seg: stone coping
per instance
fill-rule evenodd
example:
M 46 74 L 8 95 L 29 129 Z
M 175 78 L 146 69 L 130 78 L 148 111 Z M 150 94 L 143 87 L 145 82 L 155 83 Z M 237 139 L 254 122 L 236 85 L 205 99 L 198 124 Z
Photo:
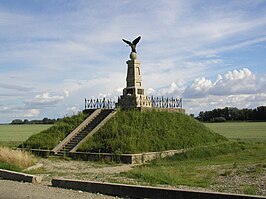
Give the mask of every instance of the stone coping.
M 192 199 L 247 199 L 264 198 L 266 197 L 246 195 L 236 194 L 222 193 L 214 192 L 194 191 L 178 189 L 170 188 L 166 188 L 146 186 L 132 185 L 112 183 L 100 182 L 79 180 L 63 179 L 52 179 L 52 186 L 55 187 L 85 191 L 95 193 L 99 193 L 107 195 L 119 196 L 129 198 L 127 197 L 140 198 L 169 198 Z

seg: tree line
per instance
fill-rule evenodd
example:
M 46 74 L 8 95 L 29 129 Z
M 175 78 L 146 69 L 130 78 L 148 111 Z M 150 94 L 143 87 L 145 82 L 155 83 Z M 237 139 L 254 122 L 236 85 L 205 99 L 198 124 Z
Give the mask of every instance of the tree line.
M 59 118 L 57 119 L 51 119 L 44 117 L 46 118 L 44 118 L 41 120 L 30 120 L 26 119 L 22 120 L 21 119 L 17 119 L 11 120 L 13 121 L 9 124 L 53 124 L 58 120 L 59 120 Z
M 266 121 L 266 106 L 260 106 L 254 109 L 250 109 L 244 108 L 245 109 L 240 109 L 233 107 L 229 107 L 214 109 L 210 111 L 201 111 L 197 117 L 195 118 L 199 120 L 199 121 L 208 122 L 215 122 L 234 121 Z

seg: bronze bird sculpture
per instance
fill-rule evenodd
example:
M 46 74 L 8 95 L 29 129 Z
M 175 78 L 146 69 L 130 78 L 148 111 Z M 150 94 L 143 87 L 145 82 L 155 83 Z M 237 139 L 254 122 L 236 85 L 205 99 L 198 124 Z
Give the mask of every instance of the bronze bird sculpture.
M 136 46 L 139 41 L 140 41 L 141 37 L 140 35 L 139 37 L 138 37 L 134 40 L 131 42 L 124 39 L 122 39 L 124 42 L 128 44 L 131 48 L 132 52 L 137 53 L 136 50 Z

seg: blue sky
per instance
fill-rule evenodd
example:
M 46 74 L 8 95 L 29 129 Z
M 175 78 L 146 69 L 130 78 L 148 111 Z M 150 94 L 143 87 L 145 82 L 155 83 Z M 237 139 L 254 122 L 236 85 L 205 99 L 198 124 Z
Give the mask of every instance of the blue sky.
M 197 115 L 199 111 L 228 106 L 243 108 L 254 108 L 266 103 L 266 0 L 224 0 L 220 1 L 204 0 L 193 1 L 188 0 L 164 1 L 145 0 L 101 1 L 79 0 L 75 1 L 63 0 L 5 0 L 0 0 L 0 123 L 5 123 L 17 118 L 26 119 L 41 119 L 45 117 L 55 118 L 64 116 L 83 109 L 84 103 L 84 98 L 97 97 L 106 97 L 115 98 L 122 94 L 122 90 L 125 86 L 126 70 L 126 63 L 130 50 L 120 39 L 132 40 L 141 34 L 142 38 L 137 47 L 138 57 L 141 62 L 143 85 L 149 95 L 182 97 L 186 111 Z

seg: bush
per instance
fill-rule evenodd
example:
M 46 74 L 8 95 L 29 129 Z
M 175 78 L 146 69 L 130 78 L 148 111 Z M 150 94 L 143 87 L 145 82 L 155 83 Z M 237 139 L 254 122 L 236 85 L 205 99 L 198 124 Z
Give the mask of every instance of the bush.
M 226 119 L 223 117 L 216 117 L 211 121 L 214 122 L 226 122 Z

